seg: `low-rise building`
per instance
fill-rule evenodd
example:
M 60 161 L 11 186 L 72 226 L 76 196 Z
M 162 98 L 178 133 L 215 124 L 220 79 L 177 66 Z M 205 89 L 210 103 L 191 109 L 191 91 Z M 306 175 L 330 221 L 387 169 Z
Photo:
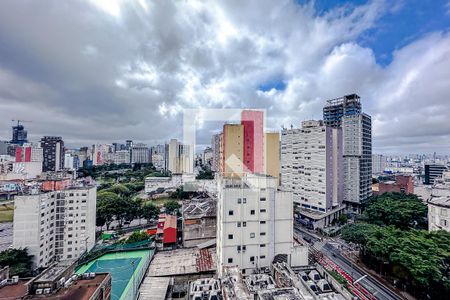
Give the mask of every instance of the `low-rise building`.
M 414 194 L 414 181 L 412 176 L 396 175 L 395 177 L 395 181 L 382 181 L 378 183 L 373 184 L 372 189 L 374 195 L 381 195 L 385 193 L 395 192 L 399 193 L 410 194 Z
M 193 247 L 208 241 L 213 240 L 215 241 L 216 235 L 216 212 L 217 200 L 212 198 L 207 197 L 205 198 L 195 198 L 189 201 L 185 201 L 182 206 L 183 224 L 183 247 Z

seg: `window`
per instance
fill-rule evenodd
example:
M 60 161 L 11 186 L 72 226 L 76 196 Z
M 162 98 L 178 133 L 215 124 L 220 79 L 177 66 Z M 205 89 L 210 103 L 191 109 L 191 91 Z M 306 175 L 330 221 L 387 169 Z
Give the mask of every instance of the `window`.
M 246 198 L 243 198 L 243 203 L 246 204 Z
M 265 236 L 267 234 L 265 232 L 261 232 L 260 234 L 261 236 Z
M 241 202 L 241 198 L 238 198 L 237 201 L 238 204 L 241 204 L 242 200 Z
M 229 210 L 229 216 L 235 215 L 234 214 L 233 210 Z
M 243 227 L 246 227 L 247 224 L 244 220 L 243 225 Z
M 260 213 L 265 213 L 266 211 L 266 209 L 260 209 Z
M 243 245 L 242 248 L 243 251 L 247 250 L 246 249 L 246 245 Z
M 255 237 L 255 233 L 250 233 L 250 238 L 254 238 Z
M 228 263 L 233 263 L 233 258 L 228 258 Z
M 260 258 L 261 259 L 265 259 L 265 255 L 261 255 Z
M 266 224 L 266 221 L 260 221 L 260 224 Z
M 228 239 L 231 239 L 229 240 L 233 239 L 233 234 L 229 234 L 228 237 Z
M 250 213 L 251 215 L 255 215 L 255 210 L 251 210 Z
M 253 256 L 250 257 L 250 262 L 254 262 L 255 261 L 255 257 Z
M 241 227 L 241 222 L 237 222 L 237 227 Z
M 241 246 L 239 244 L 237 247 L 237 251 L 241 251 Z
M 266 244 L 260 244 L 261 249 L 262 248 L 266 247 Z
M 262 197 L 261 196 L 260 201 L 266 201 L 266 198 L 264 197 Z

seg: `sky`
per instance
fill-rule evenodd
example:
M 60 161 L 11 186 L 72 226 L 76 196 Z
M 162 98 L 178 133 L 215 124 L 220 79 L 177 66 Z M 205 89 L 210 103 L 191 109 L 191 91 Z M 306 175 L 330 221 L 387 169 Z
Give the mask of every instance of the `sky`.
M 373 153 L 450 153 L 450 1 L 396 0 L 353 1 L 261 0 L 250 1 L 232 0 L 216 1 L 120 0 L 65 1 L 55 0 L 31 1 L 2 0 L 0 4 L 0 140 L 11 140 L 12 119 L 26 120 L 30 140 L 37 141 L 44 135 L 62 136 L 68 147 L 132 140 L 152 145 L 182 136 L 183 109 L 232 108 L 266 109 L 266 126 L 268 130 L 278 130 L 283 126 L 299 126 L 302 120 L 322 118 L 322 108 L 326 100 L 355 92 L 361 97 L 364 111 L 373 117 Z M 220 128 L 220 123 L 202 123 L 197 132 L 197 143 L 208 144 L 212 135 Z

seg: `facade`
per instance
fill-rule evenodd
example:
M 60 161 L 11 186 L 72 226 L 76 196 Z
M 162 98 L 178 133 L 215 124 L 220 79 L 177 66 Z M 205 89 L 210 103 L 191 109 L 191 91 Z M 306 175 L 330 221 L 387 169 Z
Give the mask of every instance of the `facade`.
M 225 124 L 223 127 L 222 154 L 221 161 L 222 159 L 221 168 L 221 172 L 230 176 L 240 176 L 244 171 L 244 164 L 243 166 L 244 158 L 244 126 L 240 124 Z
M 204 166 L 208 166 L 211 167 L 213 163 L 213 151 L 211 147 L 208 147 L 204 149 L 203 153 L 202 162 Z
M 8 149 L 9 143 L 5 141 L 0 141 L 0 155 L 7 155 L 8 153 Z
M 25 195 L 15 197 L 13 244 L 15 248 L 28 248 L 30 254 L 34 256 L 34 267 L 46 267 L 55 261 L 77 258 L 86 251 L 90 250 L 95 244 L 96 208 L 96 189 L 93 185 L 84 187 L 71 187 L 61 190 L 46 192 L 40 192 L 38 188 Z
M 215 172 L 218 172 L 220 169 L 220 160 L 221 154 L 220 156 L 221 143 L 220 134 L 216 134 L 214 135 L 213 135 L 211 143 L 212 149 L 212 153 L 213 157 L 212 162 L 212 166 L 211 170 Z
M 183 201 L 182 209 L 183 231 L 183 246 L 188 248 L 193 247 L 212 240 L 216 240 L 217 218 L 217 203 L 216 199 L 207 197 L 208 198 L 195 198 L 188 201 Z
M 334 128 L 327 126 L 321 121 L 317 121 L 312 120 L 302 122 L 302 128 L 298 129 L 286 129 L 282 130 L 281 145 L 281 184 L 284 190 L 293 192 L 293 201 L 300 206 L 300 208 L 314 211 L 322 213 L 326 213 L 341 206 L 343 198 L 342 149 L 342 130 L 339 128 Z
M 290 263 L 293 249 L 293 208 L 292 193 L 277 190 L 277 178 L 249 174 L 241 178 L 224 177 L 219 180 L 217 212 L 217 266 L 220 277 L 225 267 L 230 266 L 238 266 L 245 274 L 259 268 L 269 267 L 275 257 L 279 255 L 283 257 Z
M 372 143 L 371 118 L 369 115 L 361 113 L 356 115 L 344 116 L 342 120 L 343 142 L 343 156 L 344 178 L 344 200 L 350 208 L 357 210 L 360 205 L 368 200 L 372 194 Z
M 241 113 L 241 124 L 243 127 L 243 144 L 240 145 L 243 147 L 243 158 L 244 168 L 246 172 L 263 174 L 264 170 L 264 111 L 248 110 L 243 110 Z
M 425 166 L 425 170 L 424 174 L 425 174 L 424 180 L 424 184 L 433 184 L 435 180 L 436 179 L 441 177 L 445 170 L 446 172 L 447 168 L 445 165 L 431 164 L 426 164 Z
M 194 162 L 193 158 L 190 154 L 190 148 L 188 145 L 184 145 L 179 142 L 175 139 L 172 139 L 169 144 L 169 149 L 168 168 L 170 172 L 174 174 L 187 173 L 193 173 Z
M 18 146 L 15 148 L 16 152 L 15 159 L 15 163 L 13 164 L 13 168 L 12 173 L 17 174 L 17 178 L 26 179 L 35 178 L 38 176 L 40 176 L 43 170 L 43 149 L 39 145 L 33 144 L 24 143 L 22 146 Z
M 379 154 L 373 154 L 372 157 L 372 174 L 374 175 L 378 175 L 383 174 L 386 167 L 386 163 L 387 161 L 386 156 Z
M 106 164 L 104 163 L 110 163 L 110 155 L 112 152 L 112 146 L 108 144 L 93 144 L 92 147 L 91 158 L 94 166 Z
M 132 146 L 131 153 L 131 163 L 148 163 L 150 162 L 149 157 L 150 157 L 149 153 L 149 149 L 146 144 L 138 143 Z
M 428 202 L 428 214 L 429 230 L 431 231 L 440 230 L 444 230 L 450 232 L 450 192 L 449 194 L 435 197 L 432 197 Z
M 51 136 L 44 136 L 41 140 L 41 146 L 43 150 L 43 172 L 50 172 L 48 171 L 56 172 L 64 169 L 64 143 L 61 137 Z
M 113 163 L 117 165 L 124 164 L 129 164 L 131 159 L 130 156 L 130 151 L 128 150 L 119 150 L 114 153 L 113 154 Z
M 276 178 L 280 178 L 280 134 L 277 132 L 273 133 L 265 133 L 265 151 L 264 155 L 265 161 L 264 160 L 265 169 L 264 173 L 271 176 Z

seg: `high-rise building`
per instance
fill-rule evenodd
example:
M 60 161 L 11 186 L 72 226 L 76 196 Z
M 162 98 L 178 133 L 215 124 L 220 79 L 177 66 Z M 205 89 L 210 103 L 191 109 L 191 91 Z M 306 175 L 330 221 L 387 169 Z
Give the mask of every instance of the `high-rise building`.
M 211 168 L 213 161 L 213 151 L 211 147 L 206 147 L 203 152 L 202 161 L 203 165 L 208 167 Z
M 344 189 L 343 198 L 349 209 L 354 211 L 358 211 L 361 204 L 368 200 L 372 193 L 371 189 L 372 161 L 372 140 L 371 119 L 369 115 L 362 113 L 362 108 L 359 95 L 351 94 L 336 99 L 328 100 L 323 110 L 324 125 L 335 128 L 342 128 L 343 148 Z
M 46 267 L 55 261 L 77 258 L 86 251 L 90 250 L 95 244 L 96 208 L 96 188 L 92 186 L 74 186 L 64 190 L 41 192 L 37 189 L 15 198 L 13 241 L 14 248 L 26 248 L 33 257 L 34 267 Z
M 130 150 L 131 149 L 133 145 L 133 141 L 131 140 L 126 140 L 126 144 L 125 145 L 126 149 Z
M 220 275 L 225 266 L 238 266 L 244 274 L 248 274 L 253 270 L 270 266 L 275 257 L 283 257 L 287 263 L 291 263 L 291 255 L 293 251 L 293 208 L 292 193 L 277 190 L 277 178 L 247 174 L 240 178 L 238 177 L 230 178 L 224 177 L 219 180 L 217 212 L 217 267 Z
M 222 162 L 220 171 L 228 176 L 239 176 L 243 174 L 244 170 L 243 162 L 244 160 L 244 126 L 240 124 L 225 124 L 223 127 L 222 152 L 222 156 L 221 158 Z
M 141 143 L 137 143 L 132 145 L 131 152 L 131 161 L 133 164 L 136 163 L 149 163 L 149 157 L 150 157 L 149 153 L 149 149 L 146 144 Z
M 342 121 L 343 139 L 343 155 L 344 177 L 344 200 L 349 207 L 356 211 L 360 205 L 365 202 L 371 197 L 372 193 L 372 144 L 371 117 L 366 114 L 362 113 L 356 115 L 348 116 L 344 116 Z
M 323 109 L 323 119 L 326 126 L 335 127 L 340 127 L 342 123 L 342 118 L 345 116 L 350 116 L 357 115 L 361 113 L 361 106 L 360 97 L 355 94 L 351 94 L 339 98 L 328 100 L 326 104 Z
M 168 168 L 170 172 L 174 174 L 187 173 L 193 173 L 194 161 L 190 154 L 190 149 L 189 145 L 184 145 L 179 142 L 175 139 L 171 139 L 169 145 L 169 149 Z
M 18 120 L 18 122 L 17 125 L 12 127 L 12 137 L 11 144 L 23 145 L 23 144 L 28 142 L 27 137 L 27 132 L 22 124 L 21 126 Z
M 4 141 L 0 141 L 0 155 L 6 155 L 8 154 L 8 150 L 9 142 Z
M 281 140 L 281 185 L 284 190 L 293 192 L 293 200 L 299 207 L 304 214 L 305 218 L 309 218 L 311 222 L 321 220 L 324 214 L 340 208 L 342 204 L 343 198 L 342 147 L 342 130 L 339 128 L 335 128 L 327 126 L 321 121 L 310 120 L 302 122 L 302 128 L 298 129 L 283 129 Z M 329 219 L 330 223 L 338 214 Z M 314 213 L 320 213 L 323 215 L 314 216 Z M 329 222 L 325 222 L 322 226 L 327 226 Z
M 243 110 L 241 113 L 241 124 L 243 127 L 243 145 L 243 158 L 244 168 L 246 172 L 257 173 L 262 174 L 264 171 L 264 111 L 248 110 Z
M 221 147 L 220 138 L 220 133 L 218 134 L 213 135 L 211 143 L 213 155 L 212 165 L 211 170 L 215 172 L 218 172 L 220 168 L 220 151 Z
M 41 140 L 41 146 L 43 150 L 43 156 L 44 154 L 43 163 L 43 172 L 47 172 L 52 171 L 54 172 L 62 170 L 64 167 L 64 143 L 61 137 L 51 136 L 44 136 Z
M 16 149 L 15 161 L 12 172 L 17 174 L 21 174 L 22 179 L 28 178 L 26 179 L 34 178 L 42 174 L 43 168 L 43 149 L 39 145 L 35 144 L 30 144 L 26 143 L 21 146 L 17 146 Z
M 150 151 L 151 153 L 151 161 L 156 170 L 161 171 L 167 171 L 168 169 L 169 146 L 168 144 L 160 144 L 162 145 L 153 146 Z
M 277 131 L 273 133 L 265 133 L 265 143 L 264 141 L 265 149 L 264 156 L 265 162 L 264 160 L 265 172 L 262 172 L 275 178 L 280 178 L 280 135 Z
M 378 175 L 383 174 L 384 171 L 386 167 L 386 156 L 379 154 L 373 154 L 372 157 L 372 174 L 374 175 Z
M 129 164 L 131 159 L 130 156 L 130 151 L 128 150 L 119 150 L 115 152 L 114 151 L 112 158 L 112 163 L 117 164 L 115 165 L 125 164 Z
M 443 174 L 447 169 L 448 168 L 444 165 L 432 164 L 427 164 L 425 165 L 424 178 L 424 184 L 433 184 L 436 178 L 441 178 Z

